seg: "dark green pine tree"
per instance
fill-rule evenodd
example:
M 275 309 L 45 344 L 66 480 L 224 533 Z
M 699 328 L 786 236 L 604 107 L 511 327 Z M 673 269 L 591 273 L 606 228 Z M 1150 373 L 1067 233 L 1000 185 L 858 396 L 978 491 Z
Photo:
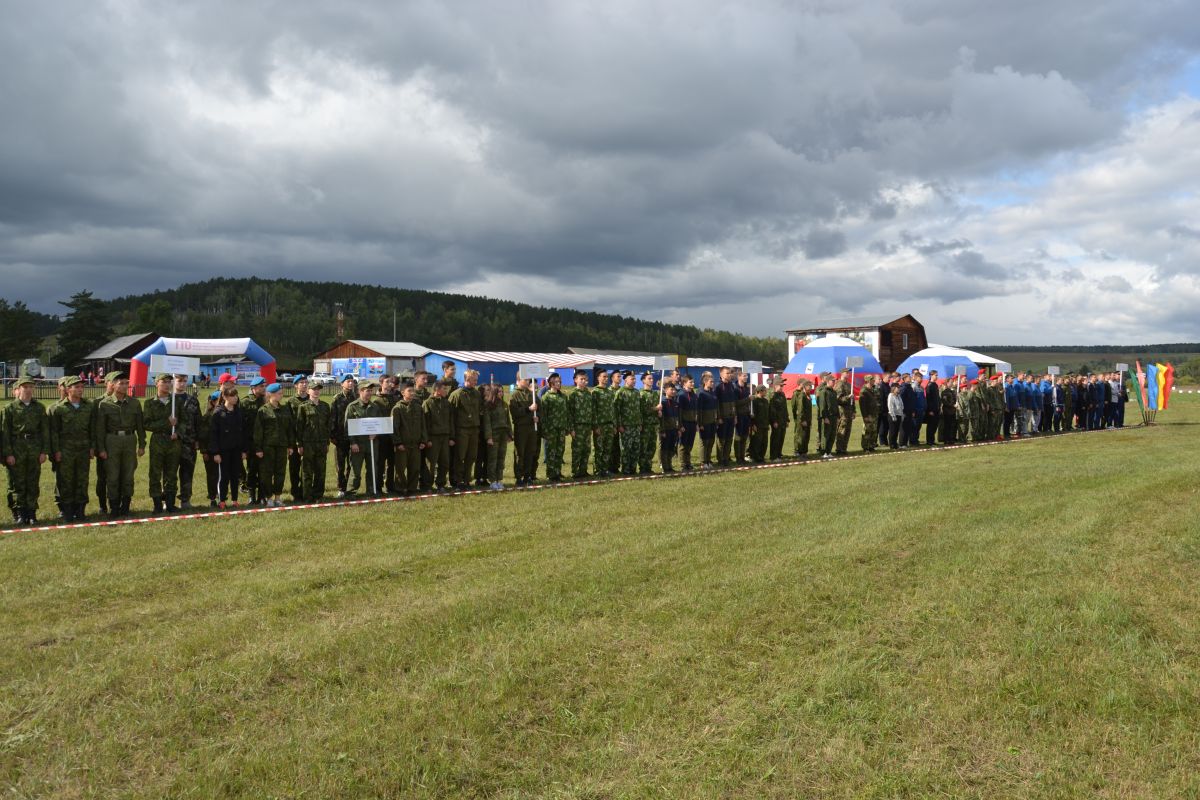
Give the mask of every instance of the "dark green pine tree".
M 43 337 L 47 331 L 41 315 L 27 308 L 24 302 L 18 301 L 10 305 L 6 299 L 0 298 L 0 361 L 8 362 L 10 366 L 35 355 Z
M 81 363 L 87 354 L 111 340 L 111 330 L 109 320 L 109 305 L 93 296 L 90 291 L 83 291 L 72 296 L 69 301 L 59 301 L 59 303 L 70 310 L 63 322 L 58 335 L 59 351 L 55 359 L 57 365 L 64 366 L 69 372 Z

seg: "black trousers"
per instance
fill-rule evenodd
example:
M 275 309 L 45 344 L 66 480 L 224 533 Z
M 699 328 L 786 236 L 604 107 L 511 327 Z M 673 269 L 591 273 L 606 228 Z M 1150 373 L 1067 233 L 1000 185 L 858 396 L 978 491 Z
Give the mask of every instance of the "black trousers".
M 892 449 L 898 448 L 900 434 L 903 427 L 904 418 L 888 416 L 887 441 L 887 446 Z
M 936 413 L 928 413 L 926 421 L 926 444 L 931 446 L 935 444 L 935 436 L 940 426 L 940 414 Z

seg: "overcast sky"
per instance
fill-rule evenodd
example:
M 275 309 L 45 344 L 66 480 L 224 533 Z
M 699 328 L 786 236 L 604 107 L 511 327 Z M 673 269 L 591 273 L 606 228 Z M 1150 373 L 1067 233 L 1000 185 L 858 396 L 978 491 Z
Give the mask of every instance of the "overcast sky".
M 1131 343 L 1200 339 L 1200 31 L 1193 2 L 913 0 L 507 2 L 44 2 L 0 2 L 0 295 L 49 311 L 77 288 L 112 297 L 219 275 L 330 279 L 470 293 L 772 335 L 815 318 L 914 312 L 934 341 L 949 343 Z

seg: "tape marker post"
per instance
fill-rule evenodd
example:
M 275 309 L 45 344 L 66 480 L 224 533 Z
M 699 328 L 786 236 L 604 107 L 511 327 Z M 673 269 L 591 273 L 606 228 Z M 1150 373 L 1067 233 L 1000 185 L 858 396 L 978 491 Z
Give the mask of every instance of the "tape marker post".
M 829 460 L 816 458 L 747 465 L 686 473 L 679 472 L 667 474 L 659 473 L 556 483 L 546 483 L 505 489 L 504 493 L 542 491 L 635 481 L 699 478 L 760 470 L 823 466 L 872 458 L 926 455 L 953 450 L 1049 441 L 1062 436 L 1109 433 L 1147 429 L 1145 424 L 1118 429 L 1076 430 L 1043 436 L 1029 436 L 1010 440 L 961 443 L 903 451 L 890 451 L 841 456 Z M 335 500 L 275 507 L 252 507 L 181 514 L 91 521 L 78 523 L 43 525 L 27 528 L 0 529 L 0 535 L 107 527 L 228 517 L 267 513 L 290 512 L 314 509 L 324 509 L 494 494 L 492 490 L 479 488 L 453 492 L 446 496 L 432 493 L 403 497 L 371 497 L 346 500 Z

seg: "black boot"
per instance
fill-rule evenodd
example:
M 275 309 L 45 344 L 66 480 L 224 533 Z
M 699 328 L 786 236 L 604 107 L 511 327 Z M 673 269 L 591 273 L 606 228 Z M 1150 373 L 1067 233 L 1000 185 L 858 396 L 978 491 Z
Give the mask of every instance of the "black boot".
M 26 516 L 25 520 L 26 524 L 31 525 L 37 525 L 36 509 L 30 508 L 25 510 Z
M 158 514 L 162 513 L 163 509 L 163 502 L 161 498 L 152 498 L 153 502 L 153 513 Z
M 175 513 L 179 510 L 173 499 L 169 499 L 165 501 L 165 505 L 164 509 L 166 513 Z

